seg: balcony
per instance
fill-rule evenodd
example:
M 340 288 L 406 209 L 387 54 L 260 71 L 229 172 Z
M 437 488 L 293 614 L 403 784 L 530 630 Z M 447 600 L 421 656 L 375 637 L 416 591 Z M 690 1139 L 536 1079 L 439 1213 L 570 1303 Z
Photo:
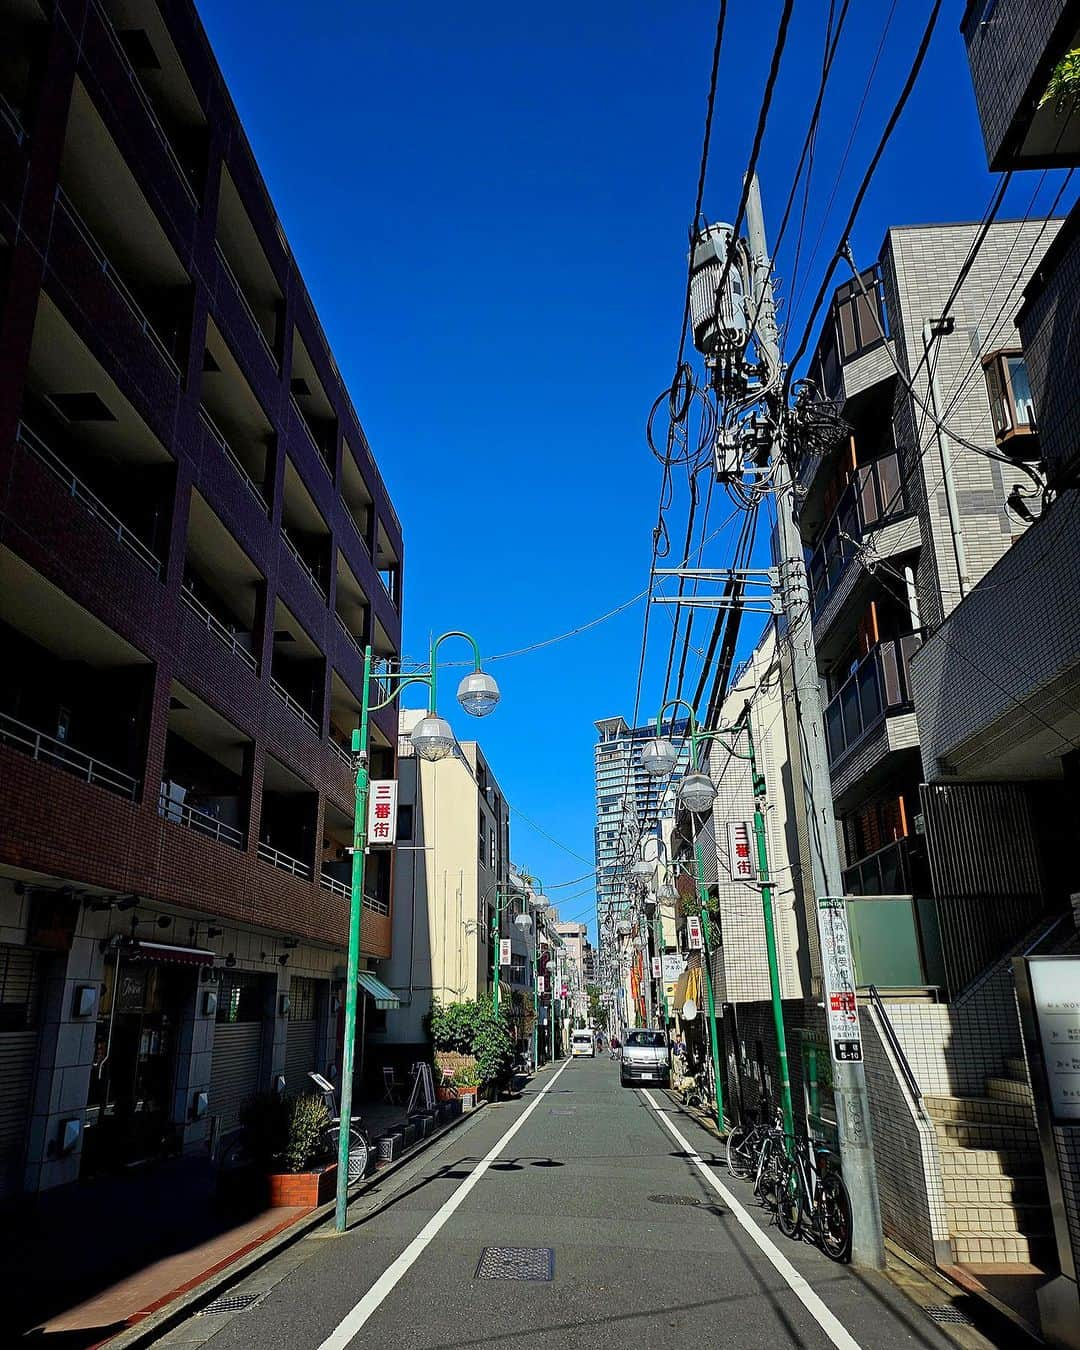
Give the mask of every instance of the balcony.
M 824 709 L 829 760 L 833 764 L 849 753 L 869 732 L 891 713 L 910 712 L 912 707 L 909 677 L 910 658 L 921 644 L 921 635 L 916 633 L 899 638 L 881 641 L 871 649 L 841 686 Z
M 320 885 L 334 894 L 346 900 L 351 899 L 351 889 L 349 885 L 331 874 L 324 867 L 320 874 Z
M 315 720 L 289 692 L 285 687 L 272 677 L 270 681 L 271 688 L 275 694 L 284 704 L 292 714 L 318 735 L 319 727 Z
M 181 591 L 181 599 L 213 636 L 229 650 L 231 654 L 254 673 L 258 673 L 258 661 L 240 638 L 217 619 L 186 584 Z
M 162 818 L 238 850 L 243 851 L 245 847 L 245 837 L 242 831 L 204 810 L 191 806 L 164 790 L 159 797 L 158 813 Z
M 815 616 L 819 613 L 860 550 L 860 545 L 870 533 L 891 522 L 912 515 L 904 489 L 898 455 L 893 452 L 856 468 L 822 534 L 821 539 L 807 564 Z
M 842 888 L 845 896 L 867 896 L 930 893 L 930 882 L 925 844 L 920 838 L 902 837 L 869 854 L 842 871 Z
M 292 410 L 320 464 L 332 481 L 335 473 L 338 427 L 337 415 L 326 387 L 319 375 L 308 349 L 298 331 L 294 328 L 292 346 L 292 371 L 290 387 Z
M 36 761 L 50 764 L 76 776 L 90 784 L 103 787 L 133 801 L 137 798 L 139 780 L 107 763 L 81 751 L 64 741 L 43 732 L 4 713 L 0 713 L 0 743 L 11 746 Z
M 282 541 L 286 549 L 292 556 L 301 570 L 324 601 L 327 599 L 327 592 L 313 567 L 305 557 L 286 529 L 282 526 L 281 533 Z
M 260 843 L 257 850 L 259 858 L 277 868 L 302 879 L 310 880 L 312 870 L 310 865 L 266 843 Z
M 279 352 L 279 328 L 284 302 L 283 290 L 229 169 L 223 164 L 219 192 L 217 257 L 221 266 L 221 276 L 229 291 L 239 302 L 238 321 L 230 325 L 247 347 L 245 336 L 240 330 L 254 326 L 262 354 L 268 356 L 275 370 L 280 368 Z

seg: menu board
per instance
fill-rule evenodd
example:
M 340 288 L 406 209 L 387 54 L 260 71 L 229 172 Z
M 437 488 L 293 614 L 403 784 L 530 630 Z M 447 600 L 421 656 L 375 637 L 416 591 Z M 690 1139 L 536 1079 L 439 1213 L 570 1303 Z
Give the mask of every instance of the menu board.
M 1029 960 L 1028 966 L 1040 1045 L 1045 1066 L 1052 1117 L 1056 1124 L 1080 1122 L 1080 957 L 1061 956 Z

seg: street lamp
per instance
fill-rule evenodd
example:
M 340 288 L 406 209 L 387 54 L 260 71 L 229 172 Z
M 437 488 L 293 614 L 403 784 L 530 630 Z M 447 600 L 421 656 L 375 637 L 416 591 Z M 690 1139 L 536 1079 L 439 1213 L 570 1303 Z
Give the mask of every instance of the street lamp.
M 345 1232 L 348 1197 L 349 1131 L 352 1106 L 363 884 L 367 847 L 367 820 L 369 785 L 369 715 L 393 704 L 408 685 L 420 684 L 428 688 L 428 711 L 413 730 L 411 741 L 420 758 L 433 762 L 452 754 L 457 742 L 450 724 L 437 714 L 438 650 L 447 639 L 460 638 L 471 644 L 475 668 L 459 684 L 458 699 L 465 711 L 479 717 L 491 712 L 499 701 L 499 689 L 493 678 L 483 672 L 478 644 L 469 634 L 452 629 L 431 641 L 427 670 L 406 674 L 396 672 L 380 676 L 382 686 L 393 685 L 381 702 L 373 702 L 373 653 L 370 643 L 365 647 L 359 725 L 352 733 L 351 748 L 355 772 L 355 793 L 344 1041 L 342 1065 L 335 1230 Z
M 523 884 L 515 884 L 512 879 L 510 885 L 506 887 L 496 884 L 484 895 L 484 904 L 494 892 L 495 900 L 491 926 L 493 997 L 493 1008 L 497 1019 L 500 1005 L 500 952 L 501 922 L 502 916 L 509 904 L 525 895 Z M 527 914 L 518 914 L 514 922 L 521 928 L 528 928 L 532 924 Z

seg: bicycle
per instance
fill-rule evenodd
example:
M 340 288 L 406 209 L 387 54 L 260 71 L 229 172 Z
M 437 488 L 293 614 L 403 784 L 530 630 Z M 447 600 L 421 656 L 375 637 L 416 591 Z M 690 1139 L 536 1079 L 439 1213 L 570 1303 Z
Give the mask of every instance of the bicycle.
M 852 1226 L 850 1201 L 841 1175 L 829 1165 L 830 1151 L 825 1145 L 815 1144 L 813 1152 L 817 1159 L 815 1164 L 807 1139 L 801 1135 L 795 1141 L 793 1156 L 783 1159 L 778 1180 L 776 1209 L 778 1225 L 786 1236 L 796 1238 L 802 1231 L 807 1214 L 811 1216 L 813 1235 L 829 1258 L 842 1264 L 850 1259 Z
M 746 1180 L 756 1169 L 756 1161 L 763 1141 L 769 1127 L 762 1121 L 756 1121 L 748 1127 L 737 1126 L 729 1132 L 726 1145 L 726 1157 L 729 1173 L 737 1179 Z
M 768 1208 L 776 1209 L 780 1174 L 786 1157 L 784 1145 L 785 1138 L 781 1114 L 778 1109 L 774 1124 L 763 1132 L 755 1172 L 754 1193 Z

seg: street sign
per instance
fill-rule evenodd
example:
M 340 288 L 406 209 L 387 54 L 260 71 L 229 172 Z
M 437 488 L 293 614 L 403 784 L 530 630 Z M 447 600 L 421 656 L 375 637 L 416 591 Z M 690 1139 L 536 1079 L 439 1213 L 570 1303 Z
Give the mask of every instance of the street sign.
M 511 940 L 508 938 L 500 939 L 499 948 L 499 962 L 500 966 L 504 966 L 512 964 Z
M 662 958 L 662 972 L 665 983 L 675 984 L 686 968 L 686 958 L 681 954 L 665 954 Z
M 546 992 L 546 977 L 542 975 L 537 975 L 537 990 L 538 994 L 542 994 Z
M 727 829 L 729 860 L 729 868 L 732 880 L 739 882 L 751 882 L 757 879 L 757 869 L 752 847 L 752 832 L 749 823 L 743 821 L 727 822 Z
M 389 780 L 373 780 L 370 785 L 367 830 L 369 845 L 393 845 L 396 839 L 397 807 L 398 784 L 395 779 Z
M 703 950 L 703 943 L 701 921 L 700 916 L 692 915 L 687 917 L 686 924 L 688 944 L 691 950 Z
M 652 978 L 657 979 L 662 978 L 662 961 L 660 956 L 653 956 L 651 962 Z
M 824 977 L 826 1014 L 833 1061 L 841 1062 L 859 1062 L 863 1057 L 856 993 L 855 975 L 850 946 L 846 906 L 844 898 L 818 897 L 817 902 L 818 922 Z

